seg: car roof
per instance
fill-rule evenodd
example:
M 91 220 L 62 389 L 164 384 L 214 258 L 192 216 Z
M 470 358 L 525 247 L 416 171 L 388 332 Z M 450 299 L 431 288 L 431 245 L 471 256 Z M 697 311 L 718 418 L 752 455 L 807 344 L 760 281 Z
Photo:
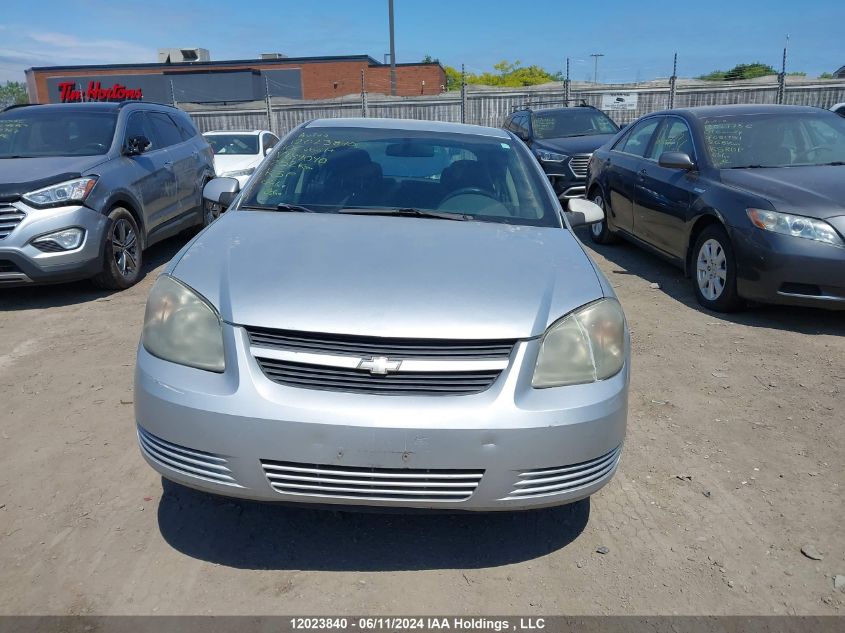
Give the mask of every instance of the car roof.
M 652 112 L 648 115 L 685 114 L 690 117 L 699 118 L 722 116 L 758 114 L 771 114 L 782 113 L 803 114 L 818 113 L 821 109 L 810 106 L 763 104 L 732 104 L 724 105 L 702 106 Z
M 506 139 L 510 138 L 508 133 L 498 128 L 466 124 L 410 119 L 372 118 L 334 118 L 330 119 L 317 119 L 308 123 L 307 127 L 327 128 L 338 127 L 352 127 L 356 128 L 402 130 L 441 133 L 461 134 L 475 136 L 482 136 Z

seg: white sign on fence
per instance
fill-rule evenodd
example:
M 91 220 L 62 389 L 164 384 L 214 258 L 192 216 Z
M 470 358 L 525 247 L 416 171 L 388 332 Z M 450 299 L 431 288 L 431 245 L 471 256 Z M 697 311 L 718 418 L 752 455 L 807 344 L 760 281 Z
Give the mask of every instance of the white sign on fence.
M 610 111 L 634 111 L 637 109 L 638 97 L 638 93 L 606 93 L 602 95 L 601 106 L 601 110 Z

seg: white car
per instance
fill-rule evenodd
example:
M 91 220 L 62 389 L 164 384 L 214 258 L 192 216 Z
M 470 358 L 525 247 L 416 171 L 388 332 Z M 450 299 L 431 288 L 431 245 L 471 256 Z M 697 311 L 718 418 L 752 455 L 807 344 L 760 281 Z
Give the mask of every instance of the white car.
M 268 130 L 234 131 L 229 131 L 215 131 L 207 132 L 203 136 L 210 145 L 214 153 L 214 165 L 217 176 L 234 178 L 238 180 L 242 188 L 264 158 L 278 142 L 279 138 Z
M 845 117 L 845 102 L 843 102 L 835 105 L 830 108 L 832 112 L 833 111 L 841 116 Z

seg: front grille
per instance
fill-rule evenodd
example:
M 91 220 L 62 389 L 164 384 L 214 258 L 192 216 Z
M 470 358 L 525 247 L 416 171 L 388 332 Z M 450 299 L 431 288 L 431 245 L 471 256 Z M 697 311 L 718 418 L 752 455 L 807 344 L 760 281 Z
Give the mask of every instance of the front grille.
M 18 266 L 14 263 L 8 260 L 0 260 L 0 273 L 20 273 L 22 272 Z
M 615 468 L 620 458 L 622 445 L 595 459 L 567 466 L 522 471 L 518 475 L 514 488 L 505 499 L 519 499 L 537 497 L 571 492 L 589 485 L 601 479 Z
M 292 495 L 342 499 L 356 499 L 370 501 L 384 501 L 399 500 L 419 502 L 457 502 L 469 499 L 479 484 L 485 471 L 477 470 L 392 469 L 297 463 L 268 460 L 261 460 L 262 467 L 270 485 L 276 492 Z
M 216 483 L 238 486 L 227 465 L 227 461 L 224 457 L 210 453 L 184 447 L 159 438 L 138 425 L 137 430 L 140 446 L 145 455 L 151 459 L 182 474 L 192 477 L 198 477 Z
M 586 178 L 587 168 L 591 155 L 584 155 L 582 156 L 573 156 L 570 160 L 569 165 L 574 175 L 578 178 Z
M 15 207 L 6 205 L 0 205 L 0 239 L 7 237 L 25 217 L 25 213 L 24 213 Z
M 438 372 L 401 372 L 385 375 L 374 375 L 366 370 L 316 365 L 258 357 L 255 357 L 264 374 L 273 382 L 296 387 L 382 395 L 469 395 L 489 389 L 502 370 Z
M 300 351 L 323 354 L 334 354 L 367 357 L 382 356 L 409 359 L 438 358 L 508 359 L 516 340 L 457 340 L 390 338 L 362 336 L 352 336 L 269 329 L 246 326 L 251 345 L 259 347 Z

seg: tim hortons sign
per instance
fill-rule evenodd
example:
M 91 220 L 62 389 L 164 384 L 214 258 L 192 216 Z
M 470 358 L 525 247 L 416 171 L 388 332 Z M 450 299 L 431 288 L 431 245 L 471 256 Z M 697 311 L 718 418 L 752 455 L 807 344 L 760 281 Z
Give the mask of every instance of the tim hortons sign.
M 103 87 L 99 81 L 90 81 L 87 90 L 83 92 L 81 86 L 73 82 L 62 82 L 58 83 L 60 102 L 65 103 L 88 101 L 108 101 L 141 100 L 143 97 L 141 88 L 133 89 L 117 83 L 109 87 Z

